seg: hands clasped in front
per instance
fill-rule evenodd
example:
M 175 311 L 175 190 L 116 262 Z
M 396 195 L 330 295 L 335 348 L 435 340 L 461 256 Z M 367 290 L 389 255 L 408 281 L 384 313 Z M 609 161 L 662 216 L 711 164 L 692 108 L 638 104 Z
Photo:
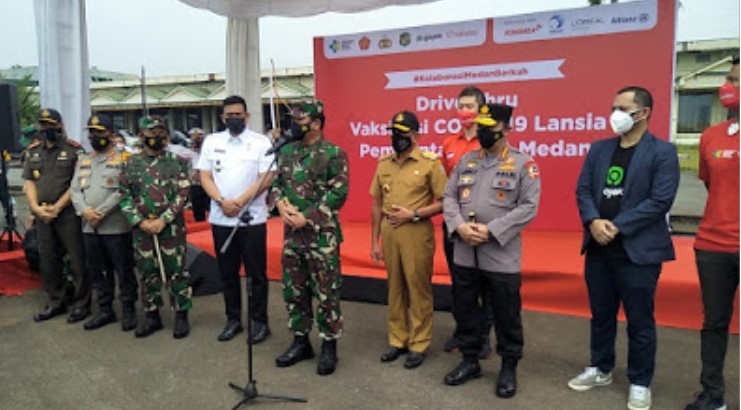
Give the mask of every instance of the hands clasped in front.
M 284 200 L 279 200 L 276 205 L 278 209 L 279 213 L 285 224 L 295 229 L 300 229 L 307 225 L 307 220 L 305 216 L 292 204 Z
M 489 232 L 488 228 L 485 224 L 473 222 L 466 222 L 457 227 L 456 231 L 467 244 L 474 247 L 483 244 L 489 240 Z
M 590 223 L 589 228 L 590 232 L 592 236 L 599 244 L 604 246 L 614 240 L 618 233 L 619 233 L 619 229 L 609 220 L 603 219 L 595 219 Z

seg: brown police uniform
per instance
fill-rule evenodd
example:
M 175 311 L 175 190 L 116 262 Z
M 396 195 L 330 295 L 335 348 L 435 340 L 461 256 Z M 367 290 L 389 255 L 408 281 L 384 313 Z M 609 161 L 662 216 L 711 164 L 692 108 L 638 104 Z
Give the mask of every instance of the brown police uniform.
M 85 271 L 81 221 L 71 203 L 59 213 L 58 217 L 48 224 L 37 219 L 38 239 L 40 258 L 40 267 L 43 283 L 48 296 L 48 306 L 55 308 L 67 304 L 76 308 L 89 309 L 91 292 L 90 281 Z M 26 150 L 22 178 L 34 182 L 37 192 L 38 204 L 54 204 L 70 187 L 77 159 L 82 150 L 80 144 L 70 140 L 60 140 L 48 148 L 44 140 L 31 146 Z M 73 292 L 70 300 L 65 300 L 66 288 L 63 273 L 63 258 L 65 254 L 69 257 L 72 279 Z
M 386 269 L 388 273 L 388 319 L 389 345 L 397 347 L 407 347 L 414 352 L 425 352 L 431 341 L 433 306 L 431 278 L 432 274 L 435 245 L 433 225 L 430 219 L 407 223 L 394 228 L 385 217 L 381 224 L 381 237 Z M 442 164 L 434 153 L 423 152 L 416 146 L 403 162 L 399 162 L 397 154 L 390 154 L 380 158 L 370 189 L 370 194 L 376 198 L 381 197 L 383 214 L 391 212 L 393 204 L 412 210 L 429 205 L 433 200 L 442 198 L 447 180 Z

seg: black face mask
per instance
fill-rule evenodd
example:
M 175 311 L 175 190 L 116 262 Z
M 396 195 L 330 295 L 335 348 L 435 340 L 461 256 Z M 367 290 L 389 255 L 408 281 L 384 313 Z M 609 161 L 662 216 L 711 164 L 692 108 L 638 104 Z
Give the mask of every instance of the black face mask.
M 392 133 L 392 147 L 397 154 L 404 152 L 412 146 L 412 142 L 411 137 L 406 136 L 396 133 Z
M 477 136 L 480 144 L 483 149 L 488 149 L 494 146 L 496 142 L 504 136 L 503 131 L 495 131 L 491 128 L 479 128 L 477 131 Z
M 231 118 L 227 118 L 225 123 L 227 128 L 232 135 L 239 135 L 244 131 L 245 127 L 244 118 L 238 118 L 235 117 Z
M 290 130 L 290 134 L 294 140 L 299 141 L 297 140 L 302 140 L 308 134 L 309 130 L 309 126 L 305 124 L 292 123 Z
M 145 137 L 144 140 L 145 146 L 155 151 L 160 151 L 164 147 L 165 143 L 165 137 L 162 135 L 155 135 L 157 136 Z
M 90 138 L 90 142 L 93 149 L 100 152 L 106 150 L 110 143 L 109 139 L 106 137 L 101 137 L 91 136 Z
M 61 139 L 61 131 L 57 129 L 51 128 L 43 131 L 42 132 L 43 135 L 46 140 L 53 143 L 60 139 Z

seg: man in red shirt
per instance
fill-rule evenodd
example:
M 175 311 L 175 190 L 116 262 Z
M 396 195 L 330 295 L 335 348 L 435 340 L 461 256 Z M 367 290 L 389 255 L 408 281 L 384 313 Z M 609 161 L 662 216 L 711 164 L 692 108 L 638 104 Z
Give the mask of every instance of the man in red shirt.
M 477 136 L 477 126 L 473 121 L 477 114 L 480 106 L 486 103 L 485 95 L 478 87 L 468 86 L 461 91 L 459 96 L 457 116 L 461 122 L 462 129 L 460 133 L 448 136 L 443 141 L 441 161 L 445 169 L 445 173 L 449 176 L 458 163 L 459 159 L 469 152 L 479 149 L 480 145 Z M 491 348 L 489 340 L 489 336 L 493 321 L 493 313 L 490 305 L 487 301 L 486 294 L 483 299 L 486 314 L 485 331 L 486 338 L 480 355 L 480 359 L 487 359 L 491 353 Z M 444 250 L 449 271 L 453 265 L 453 243 L 448 237 L 446 224 L 442 223 Z M 445 344 L 444 351 L 450 352 L 458 349 L 459 343 L 454 334 Z M 452 288 L 456 288 L 456 278 L 451 274 Z M 451 289 L 451 299 L 456 292 Z M 451 309 L 454 304 L 451 302 Z
M 735 58 L 725 84 L 720 89 L 720 99 L 723 106 L 729 109 L 731 115 L 730 119 L 707 129 L 702 135 L 700 143 L 699 176 L 709 190 L 704 214 L 699 227 L 694 246 L 704 308 L 704 321 L 701 336 L 701 349 L 702 369 L 700 379 L 703 389 L 694 402 L 687 406 L 686 410 L 725 409 L 724 396 L 725 389 L 723 375 L 724 361 L 727 349 L 729 324 L 732 317 L 735 296 L 739 281 L 739 59 Z

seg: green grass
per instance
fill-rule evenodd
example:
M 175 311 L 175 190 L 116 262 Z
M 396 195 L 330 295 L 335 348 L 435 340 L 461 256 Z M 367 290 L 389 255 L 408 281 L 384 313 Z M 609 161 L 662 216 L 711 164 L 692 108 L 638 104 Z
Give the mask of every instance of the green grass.
M 698 170 L 699 153 L 698 149 L 699 149 L 698 145 L 677 145 L 680 168 L 683 171 L 692 171 L 697 172 Z

